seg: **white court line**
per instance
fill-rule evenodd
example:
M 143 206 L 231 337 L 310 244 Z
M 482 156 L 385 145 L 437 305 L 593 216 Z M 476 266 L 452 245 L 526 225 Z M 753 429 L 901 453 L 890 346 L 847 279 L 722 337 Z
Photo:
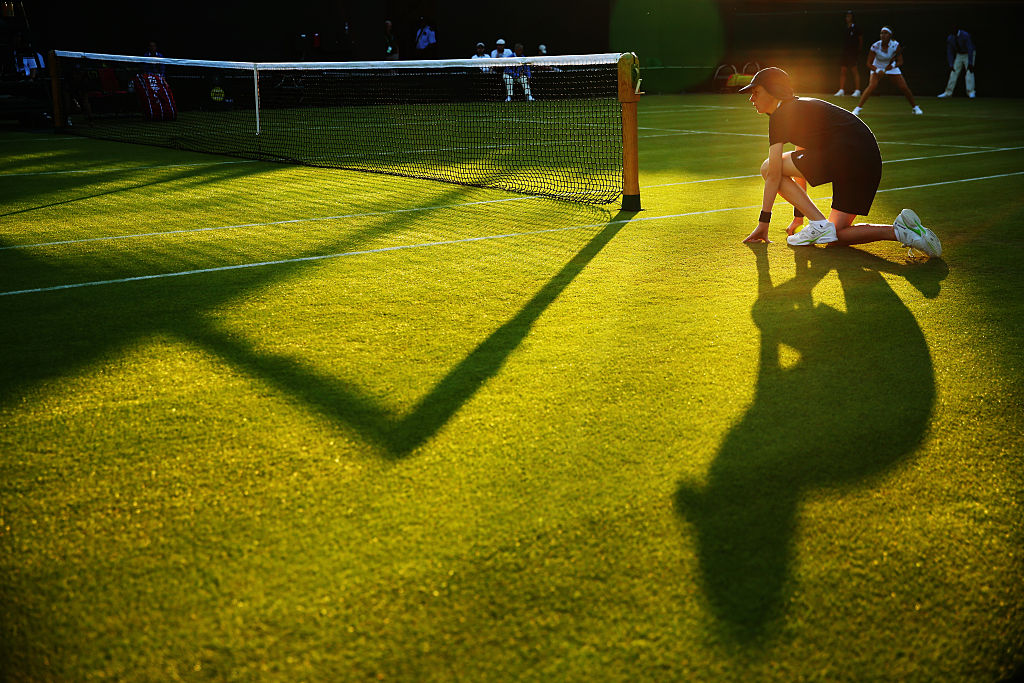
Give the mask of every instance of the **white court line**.
M 641 189 L 648 189 L 693 184 L 724 181 L 731 180 L 748 179 L 760 177 L 759 173 L 751 175 L 747 175 L 709 179 L 705 179 L 650 185 L 642 186 Z
M 388 215 L 496 203 L 537 199 L 542 198 L 537 196 L 516 197 L 455 204 L 340 215 L 232 225 L 120 235 L 76 239 L 42 243 L 0 246 L 0 251 L 21 249 L 36 248 L 135 238 L 158 237 L 167 235 L 188 234 L 243 228 L 266 227 L 299 223 Z M 1014 151 L 1024 149 L 1024 147 L 1008 147 L 996 149 L 954 153 L 883 161 L 883 164 L 987 153 L 1001 151 Z M 758 178 L 759 174 L 747 175 L 666 183 L 642 186 L 641 189 L 649 189 L 734 180 Z
M 941 158 L 997 152 L 1004 151 L 1015 151 L 1024 149 L 1024 145 L 1019 147 L 1011 147 L 971 151 L 897 159 L 886 160 L 881 163 L 885 164 L 936 159 Z M 640 189 L 646 189 L 720 181 L 744 179 L 748 179 L 760 177 L 759 174 L 746 175 L 720 178 L 695 180 L 644 186 Z
M 1024 146 L 1017 146 L 1013 147 L 989 148 L 978 149 L 973 151 L 953 153 L 898 159 L 883 161 L 883 164 L 888 163 L 898 163 L 908 161 L 913 161 L 933 159 L 996 152 L 1011 151 L 1018 151 L 1024 149 Z M 892 143 L 895 144 L 904 144 L 902 143 Z M 909 144 L 917 144 L 915 143 L 906 143 Z
M 746 137 L 768 138 L 768 134 L 758 134 L 688 129 L 675 129 L 646 127 L 640 126 L 637 130 L 664 131 L 657 134 L 639 135 L 638 138 L 652 138 L 699 134 L 708 135 L 737 136 Z M 945 143 L 924 143 L 889 141 L 876 141 L 880 144 L 894 144 L 933 147 L 942 147 L 985 150 L 1002 149 L 994 146 L 964 145 Z
M 373 249 L 251 263 L 114 279 L 0 292 L 0 297 L 133 282 L 261 267 L 314 261 L 403 250 L 468 243 L 560 232 L 636 222 L 660 220 L 740 210 L 751 210 L 762 205 L 753 205 L 656 216 L 634 217 L 592 224 L 525 232 L 511 233 L 388 247 Z M 884 189 L 878 192 L 889 192 L 1023 175 L 1024 171 L 1010 173 Z
M 655 107 L 638 109 L 638 114 L 658 114 L 681 113 L 699 110 L 715 109 L 736 110 L 752 109 L 752 105 L 740 106 L 712 105 L 700 104 L 688 105 L 684 104 L 661 108 Z M 981 120 L 1005 120 L 1009 121 L 1020 120 L 1024 117 L 1016 116 L 992 116 L 973 114 L 945 114 L 928 112 L 924 115 L 931 118 L 951 118 Z M 907 117 L 908 113 L 892 112 L 870 111 L 868 117 L 881 116 L 896 116 Z M 815 99 L 824 99 L 820 97 Z
M 146 169 L 155 169 L 210 166 L 232 164 L 258 163 L 258 160 L 235 160 L 231 161 L 220 161 L 143 166 L 121 167 L 107 167 L 52 171 L 9 173 L 0 173 L 0 177 L 37 176 L 63 174 L 117 172 L 122 171 L 130 171 Z
M 221 230 L 256 227 L 262 227 L 342 219 L 378 216 L 462 207 L 487 204 L 519 201 L 542 198 L 538 196 L 515 197 L 453 204 L 359 213 L 320 217 L 294 219 L 266 222 L 166 231 L 76 239 L 34 244 L 1 246 L 0 251 L 8 250 L 54 246 L 101 241 L 180 234 L 187 234 Z

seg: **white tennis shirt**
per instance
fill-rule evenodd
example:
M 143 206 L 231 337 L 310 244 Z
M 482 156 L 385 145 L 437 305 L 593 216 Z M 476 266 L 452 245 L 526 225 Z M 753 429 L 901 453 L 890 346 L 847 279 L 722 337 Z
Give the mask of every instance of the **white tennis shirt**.
M 899 47 L 899 42 L 890 38 L 887 49 L 883 49 L 882 40 L 876 41 L 869 49 L 874 55 L 873 65 L 875 69 L 883 69 L 891 62 Z M 882 72 L 888 74 L 901 74 L 899 67 L 894 67 Z

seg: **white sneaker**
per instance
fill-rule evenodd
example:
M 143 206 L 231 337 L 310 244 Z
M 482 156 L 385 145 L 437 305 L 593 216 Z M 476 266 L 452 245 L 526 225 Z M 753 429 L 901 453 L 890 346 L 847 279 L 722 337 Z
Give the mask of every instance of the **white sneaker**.
M 912 113 L 916 115 L 923 115 L 923 110 L 918 106 L 914 106 L 912 109 Z
M 952 96 L 952 93 L 947 92 L 943 92 L 936 97 L 941 98 L 947 98 Z
M 918 215 L 913 210 L 903 209 L 893 223 L 896 238 L 902 245 L 922 252 L 930 257 L 940 257 L 942 253 L 941 243 L 938 237 L 929 229 L 923 226 Z
M 507 96 L 505 102 L 511 102 L 512 98 Z
M 835 225 L 825 220 L 820 221 L 812 221 L 805 227 L 799 231 L 787 237 L 787 243 L 792 246 L 808 246 L 814 244 L 836 242 L 837 240 Z
M 838 97 L 841 96 L 845 96 L 845 94 L 846 94 L 844 89 L 840 88 L 835 94 L 834 92 L 834 96 Z
M 856 116 L 860 116 L 862 109 L 860 106 L 856 106 L 852 111 L 851 113 Z
M 862 90 L 858 89 L 854 91 L 851 96 L 854 97 L 858 97 L 861 95 L 861 91 Z
M 975 92 L 971 92 L 967 94 L 969 98 L 973 99 L 976 97 L 976 93 Z
M 528 96 L 527 99 L 530 102 L 536 101 L 535 100 L 532 96 Z

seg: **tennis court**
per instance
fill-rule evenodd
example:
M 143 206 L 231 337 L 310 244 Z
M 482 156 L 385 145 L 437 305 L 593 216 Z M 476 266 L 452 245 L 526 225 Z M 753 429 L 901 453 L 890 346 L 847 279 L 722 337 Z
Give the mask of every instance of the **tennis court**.
M 922 100 L 925 116 L 912 116 L 900 97 L 874 97 L 863 117 L 879 140 L 885 170 L 870 222 L 889 223 L 902 207 L 914 208 L 943 241 L 944 258 L 914 263 L 895 241 L 848 248 L 790 248 L 784 243 L 785 203 L 778 200 L 772 245 L 744 246 L 761 202 L 768 127 L 741 95 L 646 96 L 639 104 L 641 212 L 404 177 L 279 164 L 45 133 L 0 130 L 0 661 L 9 680 L 352 680 L 1002 680 L 1024 665 L 1024 415 L 1024 238 L 1024 101 L 1011 99 Z M 826 208 L 829 185 L 810 192 Z

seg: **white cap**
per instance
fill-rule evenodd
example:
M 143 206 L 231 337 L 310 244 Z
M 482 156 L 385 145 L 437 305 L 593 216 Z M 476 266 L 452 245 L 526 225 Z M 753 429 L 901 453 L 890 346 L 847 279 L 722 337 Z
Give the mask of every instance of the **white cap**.
M 499 38 L 496 42 L 497 45 L 505 45 L 505 43 L 504 39 Z

